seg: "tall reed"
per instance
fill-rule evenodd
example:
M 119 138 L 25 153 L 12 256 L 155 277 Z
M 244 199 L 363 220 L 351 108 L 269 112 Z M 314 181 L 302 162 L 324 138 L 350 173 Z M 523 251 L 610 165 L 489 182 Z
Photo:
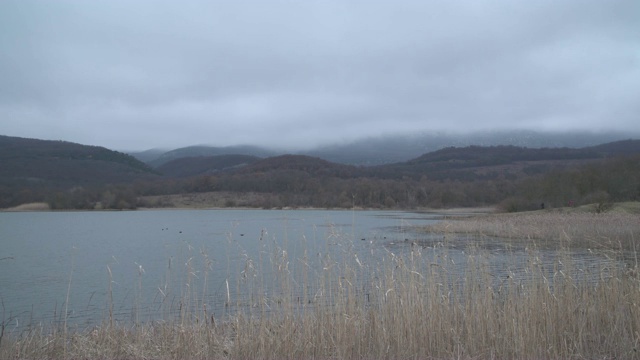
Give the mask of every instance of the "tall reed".
M 439 233 L 462 233 L 512 239 L 548 241 L 552 245 L 557 246 L 562 243 L 571 247 L 635 250 L 636 240 L 640 232 L 640 216 L 636 214 L 631 214 L 615 212 L 602 214 L 581 212 L 568 213 L 549 211 L 547 212 L 507 214 L 495 214 L 471 217 L 441 222 L 427 228 L 428 232 Z
M 54 334 L 37 329 L 0 342 L 0 358 L 12 359 L 33 358 L 177 359 L 181 358 L 274 359 L 325 358 L 498 359 L 511 358 L 578 359 L 637 359 L 640 340 L 640 280 L 638 269 L 612 260 L 586 266 L 573 258 L 570 246 L 558 246 L 557 253 L 550 261 L 533 242 L 524 255 L 513 253 L 506 269 L 495 270 L 492 253 L 470 243 L 465 249 L 463 258 L 448 247 L 446 241 L 429 248 L 407 244 L 403 248 L 390 247 L 384 256 L 366 257 L 354 250 L 352 235 L 331 233 L 324 252 L 311 254 L 302 246 L 293 258 L 285 241 L 261 236 L 259 258 L 252 258 L 231 240 L 243 261 L 229 267 L 226 285 L 235 291 L 224 290 L 225 314 L 214 319 L 208 311 L 211 299 L 207 284 L 208 255 L 204 249 L 199 252 L 205 266 L 199 272 L 192 261 L 186 261 L 185 287 L 181 291 L 181 311 L 178 318 L 129 326 L 108 324 L 81 331 Z M 583 220 L 562 219 L 565 225 L 563 245 L 579 243 L 572 228 Z M 614 228 L 610 231 L 600 230 L 601 244 L 615 244 L 621 241 Z M 537 233 L 519 235 L 522 239 L 537 238 Z M 618 247 L 614 249 L 591 250 L 597 252 L 623 251 Z M 455 239 L 455 233 L 446 233 L 444 239 Z M 340 244 L 340 251 L 329 251 L 336 244 Z M 494 224 L 507 229 L 512 225 Z M 295 239 L 303 244 L 307 239 Z

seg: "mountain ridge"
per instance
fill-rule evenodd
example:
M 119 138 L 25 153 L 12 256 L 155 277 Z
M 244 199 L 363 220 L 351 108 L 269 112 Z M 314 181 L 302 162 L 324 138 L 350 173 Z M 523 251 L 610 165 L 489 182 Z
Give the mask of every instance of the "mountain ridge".
M 104 148 L 57 141 L 4 137 L 0 137 L 0 207 L 15 206 L 26 202 L 49 201 L 51 208 L 135 208 L 140 196 L 204 192 L 261 193 L 266 200 L 258 206 L 268 207 L 292 205 L 297 206 L 342 207 L 357 204 L 361 206 L 409 207 L 422 206 L 466 206 L 494 204 L 515 191 L 520 180 L 537 179 L 548 174 L 566 172 L 590 163 L 616 164 L 607 179 L 611 186 L 619 186 L 610 178 L 627 166 L 633 174 L 640 151 L 640 140 L 623 140 L 580 148 L 529 148 L 510 145 L 449 147 L 426 153 L 406 161 L 374 166 L 359 166 L 337 163 L 310 155 L 288 154 L 262 158 L 240 154 L 185 157 L 172 160 L 154 169 L 131 156 Z M 634 198 L 634 179 L 626 179 L 627 187 L 611 191 L 615 198 Z M 563 194 L 579 193 L 581 198 L 588 199 L 583 183 L 578 190 L 565 190 Z M 596 176 L 598 170 L 590 170 L 589 176 Z M 558 178 L 573 179 L 571 175 L 563 175 Z M 592 185 L 605 182 L 593 179 Z
M 246 155 L 230 154 L 228 155 L 200 156 L 178 158 L 165 163 L 155 168 L 158 172 L 166 176 L 175 177 L 184 177 L 208 175 L 212 175 L 231 170 L 244 166 L 252 164 L 262 159 L 256 156 Z
M 243 145 L 224 147 L 201 145 L 179 148 L 159 154 L 152 149 L 145 152 L 129 153 L 155 168 L 166 162 L 182 157 L 207 156 L 231 154 L 250 155 L 263 158 L 280 155 L 291 154 L 313 156 L 337 163 L 362 166 L 371 166 L 389 164 L 407 161 L 418 157 L 424 154 L 448 147 L 485 146 L 510 145 L 529 148 L 560 147 L 578 148 L 597 145 L 632 137 L 628 134 L 612 132 L 603 133 L 573 132 L 552 133 L 528 131 L 481 132 L 468 134 L 430 133 L 373 137 L 340 144 L 329 145 L 303 151 L 287 151 L 249 145 Z M 149 154 L 156 154 L 155 158 Z M 636 135 L 640 138 L 640 132 Z
M 0 207 L 14 206 L 23 203 L 43 200 L 59 191 L 73 191 L 79 193 L 87 189 L 112 184 L 129 184 L 139 180 L 153 180 L 159 175 L 150 167 L 129 155 L 97 146 L 90 146 L 62 141 L 43 140 L 4 136 L 0 136 Z
M 49 162 L 58 163 L 58 166 L 64 163 L 76 161 L 81 162 L 100 162 L 104 164 L 112 164 L 122 167 L 123 171 L 130 173 L 154 173 L 153 169 L 148 165 L 136 159 L 130 155 L 102 147 L 85 145 L 64 141 L 44 140 L 4 136 L 0 135 L 0 160 L 3 165 L 0 169 L 0 176 L 27 176 L 36 175 L 42 168 L 35 166 L 25 166 L 24 162 L 39 161 L 43 167 Z M 55 177 L 60 174 L 54 171 L 46 174 Z M 87 174 L 91 174 L 88 170 Z

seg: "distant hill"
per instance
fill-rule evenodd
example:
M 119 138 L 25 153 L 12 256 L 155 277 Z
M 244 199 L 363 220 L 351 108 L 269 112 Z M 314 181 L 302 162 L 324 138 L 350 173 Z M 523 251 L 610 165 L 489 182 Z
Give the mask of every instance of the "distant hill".
M 162 153 L 157 157 L 153 159 L 147 160 L 145 162 L 154 168 L 173 160 L 181 158 L 209 156 L 228 155 L 245 155 L 263 158 L 278 155 L 278 153 L 267 149 L 253 146 L 240 146 L 218 147 L 200 145 L 181 148 Z
M 513 146 L 492 146 L 488 147 L 474 146 L 460 148 L 450 147 L 426 154 L 407 162 L 407 164 L 415 165 L 430 164 L 441 164 L 437 167 L 453 168 L 497 165 L 519 161 L 561 160 L 572 159 L 589 159 L 599 157 L 596 152 L 587 148 L 581 149 L 559 148 L 548 148 L 536 149 Z
M 619 155 L 640 154 L 640 140 L 625 140 L 581 148 L 530 148 L 510 145 L 449 147 L 425 153 L 411 160 L 376 166 L 358 167 L 334 162 L 308 155 L 282 155 L 263 158 L 245 153 L 270 153 L 262 148 L 247 146 L 216 148 L 204 146 L 184 148 L 164 153 L 156 161 L 161 163 L 156 172 L 149 166 L 131 156 L 101 147 L 83 145 L 60 141 L 50 141 L 0 136 L 0 184 L 38 184 L 68 186 L 79 186 L 96 184 L 125 183 L 140 179 L 150 179 L 184 177 L 225 173 L 248 174 L 256 173 L 283 174 L 303 173 L 312 177 L 360 178 L 365 177 L 397 179 L 407 176 L 414 178 L 426 176 L 432 179 L 487 179 L 502 176 L 522 176 L 543 173 L 555 168 Z M 183 156 L 189 154 L 227 153 L 232 151 L 245 152 L 238 154 Z
M 177 158 L 239 154 L 265 158 L 287 154 L 303 155 L 320 158 L 335 163 L 363 166 L 372 166 L 405 162 L 425 154 L 449 147 L 463 148 L 469 146 L 511 146 L 531 148 L 556 148 L 560 147 L 581 148 L 610 142 L 634 136 L 640 136 L 640 132 L 633 134 L 618 133 L 562 132 L 558 133 L 523 131 L 500 131 L 459 134 L 439 132 L 427 132 L 411 134 L 372 137 L 349 142 L 324 146 L 309 150 L 299 151 L 281 151 L 253 146 L 239 146 L 219 147 L 202 145 L 186 147 L 168 151 L 154 149 L 130 154 L 155 168 Z
M 602 198 L 626 201 L 637 199 L 637 173 L 640 139 L 577 149 L 565 148 L 542 148 L 536 149 L 513 146 L 483 146 L 451 147 L 428 153 L 409 161 L 369 167 L 338 164 L 315 157 L 300 155 L 286 155 L 267 158 L 243 167 L 211 177 L 189 182 L 189 190 L 197 192 L 261 193 L 256 201 L 242 205 L 270 208 L 284 206 L 347 207 L 355 206 L 370 207 L 410 208 L 414 207 L 489 206 L 511 199 L 513 206 L 507 206 L 511 210 L 538 207 L 543 202 L 550 206 L 566 204 L 568 200 L 586 203 Z M 619 155 L 635 155 L 626 158 Z M 550 187 L 543 184 L 555 184 Z
M 630 140 L 625 140 L 607 143 L 588 148 L 598 153 L 602 156 L 609 157 L 614 156 L 625 155 L 629 155 L 640 154 L 640 140 L 636 140 L 628 139 Z
M 102 147 L 82 145 L 70 142 L 41 140 L 4 136 L 0 136 L 0 184 L 10 187 L 20 185 L 30 185 L 61 187 L 130 182 L 137 179 L 148 179 L 157 177 L 153 170 L 147 165 L 129 155 L 107 149 Z
M 0 136 L 0 208 L 32 202 L 45 201 L 54 209 L 113 209 L 136 208 L 140 196 L 203 192 L 260 193 L 265 202 L 251 205 L 269 208 L 288 205 L 325 207 L 374 206 L 395 207 L 434 206 L 473 206 L 495 204 L 517 193 L 523 180 L 531 181 L 530 189 L 536 189 L 536 182 L 546 177 L 548 184 L 563 178 L 561 194 L 586 202 L 605 193 L 618 200 L 635 200 L 637 158 L 630 157 L 640 155 L 640 140 L 625 140 L 578 148 L 564 147 L 532 148 L 512 145 L 447 147 L 424 153 L 409 160 L 374 166 L 357 166 L 334 162 L 314 156 L 292 154 L 262 157 L 246 154 L 233 154 L 186 156 L 182 155 L 235 151 L 264 153 L 269 151 L 253 147 L 233 147 L 225 148 L 195 147 L 182 149 L 162 154 L 163 162 L 155 169 L 131 156 L 104 148 L 59 141 L 50 141 Z M 591 170 L 583 172 L 594 179 L 578 185 L 566 186 L 578 182 L 566 173 L 576 173 L 580 165 L 589 165 Z M 621 187 L 614 182 L 616 176 L 624 178 Z M 559 203 L 566 201 L 559 196 L 553 195 Z M 596 184 L 608 184 L 596 189 Z
M 374 167 L 370 168 L 371 173 L 378 177 L 398 178 L 404 176 L 427 176 L 433 179 L 454 179 L 463 180 L 497 178 L 502 176 L 517 177 L 543 173 L 556 169 L 615 156 L 640 154 L 640 140 L 625 140 L 595 146 L 576 149 L 564 147 L 560 148 L 531 148 L 512 146 L 487 146 L 449 147 L 425 154 L 410 161 Z
M 260 160 L 252 164 L 216 178 L 215 185 L 216 190 L 236 192 L 245 192 L 266 193 L 276 197 L 286 197 L 291 194 L 297 194 L 298 202 L 310 204 L 310 200 L 306 197 L 315 192 L 315 196 L 324 197 L 320 192 L 337 193 L 343 192 L 336 187 L 336 181 L 351 181 L 360 177 L 363 173 L 355 166 L 333 163 L 319 158 L 301 155 L 281 155 Z M 279 206 L 274 203 L 264 204 L 260 206 L 268 207 Z M 306 199 L 298 198 L 299 195 Z
M 148 164 L 148 163 L 153 161 L 157 159 L 165 153 L 169 151 L 170 150 L 162 149 L 149 149 L 149 150 L 134 152 L 129 152 L 127 153 L 140 161 L 141 161 Z
M 401 179 L 406 177 L 418 179 L 424 176 L 432 180 L 484 180 L 502 178 L 516 179 L 595 161 L 609 157 L 624 155 L 640 154 L 640 140 L 627 140 L 578 149 L 570 148 L 530 148 L 514 146 L 483 146 L 449 147 L 424 154 L 412 160 L 376 166 L 354 166 L 332 162 L 316 157 L 301 155 L 282 155 L 258 160 L 242 167 L 230 169 L 231 173 L 243 176 L 254 174 L 283 177 L 328 178 L 360 178 Z M 188 158 L 183 162 L 176 160 L 174 164 L 198 163 L 194 168 L 205 169 L 209 158 Z M 202 169 L 186 173 L 202 173 Z M 176 173 L 169 171 L 167 175 Z M 166 164 L 173 166 L 174 162 Z
M 293 155 L 289 154 L 267 158 L 256 162 L 238 171 L 240 173 L 257 173 L 294 172 L 302 172 L 310 176 L 327 177 L 356 177 L 360 175 L 358 169 L 354 166 L 334 163 L 315 157 L 300 155 Z
M 256 156 L 244 155 L 219 155 L 215 156 L 203 156 L 179 158 L 160 165 L 155 169 L 164 176 L 173 177 L 187 177 L 203 175 L 211 175 L 226 171 L 237 169 L 254 163 L 262 159 Z
M 369 166 L 389 164 L 407 161 L 428 153 L 449 147 L 463 148 L 470 146 L 490 147 L 499 145 L 532 148 L 557 148 L 561 147 L 576 148 L 582 148 L 628 138 L 629 134 L 613 132 L 607 133 L 574 132 L 556 133 L 551 133 L 528 131 L 505 131 L 481 132 L 466 134 L 456 134 L 439 132 L 375 137 L 356 141 L 348 143 L 322 147 L 300 153 L 306 155 L 319 157 L 329 161 L 346 164 Z M 640 132 L 634 135 L 640 136 Z
M 589 147 L 577 148 L 531 148 L 512 146 L 491 146 L 487 147 L 477 146 L 470 146 L 462 148 L 450 147 L 429 153 L 407 162 L 409 164 L 439 163 L 446 162 L 452 167 L 455 161 L 455 167 L 462 166 L 482 166 L 496 164 L 502 164 L 517 161 L 566 160 L 571 159 L 593 159 L 612 156 L 636 154 L 640 153 L 640 140 L 623 140 Z

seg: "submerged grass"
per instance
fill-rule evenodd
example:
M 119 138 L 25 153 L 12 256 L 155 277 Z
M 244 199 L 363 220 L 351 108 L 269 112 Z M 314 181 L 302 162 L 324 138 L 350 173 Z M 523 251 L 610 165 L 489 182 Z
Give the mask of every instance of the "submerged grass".
M 494 359 L 517 358 L 572 359 L 640 359 L 640 279 L 636 267 L 620 267 L 605 263 L 596 268 L 584 269 L 572 261 L 568 248 L 562 245 L 553 264 L 539 262 L 537 250 L 531 250 L 524 260 L 513 260 L 520 274 L 496 273 L 491 268 L 491 254 L 471 245 L 467 250 L 462 272 L 445 247 L 429 251 L 417 246 L 401 255 L 392 252 L 368 263 L 354 254 L 323 257 L 321 269 L 314 269 L 306 253 L 299 259 L 290 259 L 283 249 L 276 246 L 262 259 L 247 259 L 236 271 L 244 273 L 234 285 L 244 297 L 235 299 L 228 295 L 227 302 L 251 304 L 218 319 L 206 312 L 205 285 L 196 291 L 182 293 L 185 311 L 178 319 L 125 325 L 105 319 L 102 325 L 83 330 L 34 328 L 17 336 L 0 336 L 0 359 L 42 358 L 161 359 L 250 359 L 312 358 L 341 359 L 377 358 L 382 359 Z M 596 238 L 601 246 L 616 245 L 606 251 L 622 251 L 619 244 L 632 245 L 638 218 L 616 218 L 591 224 L 603 218 L 543 214 L 529 217 L 489 217 L 439 225 L 439 231 L 465 230 L 501 236 L 519 234 L 519 239 L 564 238 L 563 244 L 581 244 L 584 238 Z M 589 280 L 577 275 L 589 271 Z

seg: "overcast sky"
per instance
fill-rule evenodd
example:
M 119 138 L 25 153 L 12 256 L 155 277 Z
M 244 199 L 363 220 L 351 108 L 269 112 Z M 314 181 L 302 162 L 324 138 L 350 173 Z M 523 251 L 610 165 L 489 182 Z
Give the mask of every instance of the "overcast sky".
M 474 0 L 462 1 L 288 0 L 170 1 L 114 0 L 40 1 L 0 0 L 0 134 L 71 141 L 123 150 L 140 150 L 156 147 L 171 148 L 199 144 L 223 145 L 251 144 L 281 147 L 306 147 L 380 135 L 413 132 L 527 129 L 536 130 L 639 130 L 640 122 L 640 0 Z

